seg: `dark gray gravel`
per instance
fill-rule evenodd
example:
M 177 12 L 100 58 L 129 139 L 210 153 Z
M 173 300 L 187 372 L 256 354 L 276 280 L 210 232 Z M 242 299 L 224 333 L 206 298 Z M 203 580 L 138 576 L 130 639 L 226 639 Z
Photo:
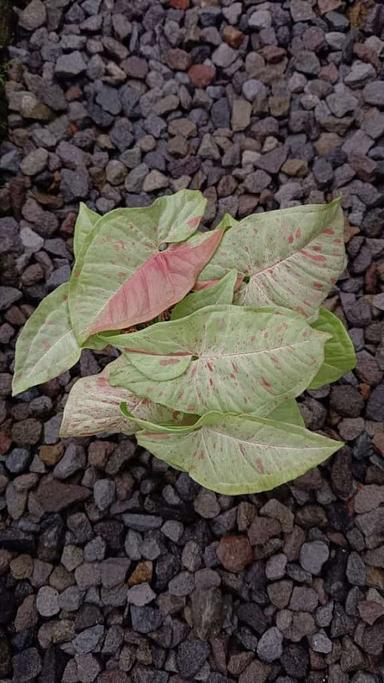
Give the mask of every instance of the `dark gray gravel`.
M 9 52 L 9 133 L 0 145 L 0 345 L 0 680 L 7 682 L 181 683 L 194 680 L 210 683 L 294 683 L 380 683 L 384 678 L 384 429 L 383 261 L 384 247 L 384 5 L 373 0 L 285 0 L 278 2 L 215 0 L 59 0 L 33 0 L 20 10 L 15 41 Z M 10 389 L 14 345 L 17 333 L 39 301 L 68 277 L 72 256 L 72 235 L 79 199 L 101 214 L 119 206 L 143 206 L 159 195 L 186 187 L 202 190 L 209 201 L 205 223 L 211 228 L 226 211 L 240 219 L 252 212 L 327 200 L 340 193 L 345 212 L 348 267 L 327 302 L 347 324 L 358 354 L 358 367 L 336 386 L 307 393 L 300 402 L 307 426 L 342 438 L 347 445 L 325 465 L 269 494 L 236 498 L 214 495 L 137 448 L 123 436 L 59 441 L 58 432 L 64 400 L 75 378 L 101 371 L 109 358 L 85 350 L 79 364 L 61 377 L 11 400 Z

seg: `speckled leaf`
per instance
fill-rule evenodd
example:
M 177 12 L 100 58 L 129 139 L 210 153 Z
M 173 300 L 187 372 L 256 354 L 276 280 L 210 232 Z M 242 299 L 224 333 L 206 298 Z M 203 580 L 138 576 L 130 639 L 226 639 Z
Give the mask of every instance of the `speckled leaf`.
M 120 404 L 124 402 L 131 413 L 137 417 L 153 421 L 178 423 L 184 418 L 182 414 L 153 403 L 147 399 L 138 397 L 128 390 L 111 386 L 108 380 L 111 370 L 123 362 L 119 358 L 107 366 L 100 374 L 79 379 L 72 388 L 65 406 L 60 433 L 62 437 L 72 436 L 79 437 L 105 432 L 120 432 L 128 435 L 137 432 L 137 427 L 134 421 L 123 416 L 120 410 Z
M 15 370 L 13 380 L 13 395 L 24 391 L 33 386 L 47 381 L 59 375 L 69 369 L 79 360 L 81 352 L 71 328 L 68 307 L 68 283 L 64 283 L 57 288 L 44 299 L 26 322 L 18 338 L 16 347 Z
M 356 363 L 356 359 L 355 350 L 351 339 L 341 320 L 327 309 L 321 308 L 317 319 L 311 325 L 312 328 L 327 333 L 332 336 L 326 342 L 324 350 L 325 354 L 323 363 L 310 385 L 310 389 L 316 389 L 325 384 L 334 382 L 355 367 Z
M 320 305 L 343 270 L 345 262 L 343 214 L 338 199 L 328 204 L 301 206 L 251 215 L 236 224 L 226 232 L 217 251 L 200 276 L 199 284 L 221 278 L 234 267 L 243 276 L 244 282 L 235 294 L 235 303 L 260 306 L 275 305 L 291 308 L 308 317 L 315 315 Z
M 199 273 L 215 251 L 223 235 L 223 229 L 197 234 L 185 241 L 198 226 L 206 201 L 200 193 L 185 190 L 171 197 L 164 197 L 155 201 L 151 207 L 131 209 L 118 209 L 101 218 L 97 224 L 97 233 L 90 242 L 87 248 L 80 252 L 70 284 L 70 311 L 75 333 L 82 344 L 87 338 L 101 331 L 123 329 L 152 319 L 184 297 L 192 287 Z
M 237 270 L 231 270 L 221 280 L 212 286 L 190 294 L 177 304 L 173 309 L 171 315 L 171 320 L 175 320 L 184 317 L 205 306 L 217 304 L 231 304 L 233 300 L 234 290 L 237 279 Z
M 317 372 L 323 360 L 323 349 L 327 336 L 312 329 L 302 317 L 285 309 L 269 308 L 256 310 L 251 308 L 228 305 L 218 305 L 202 308 L 189 316 L 177 320 L 153 325 L 135 333 L 111 337 L 111 343 L 121 349 L 129 365 L 111 373 L 111 383 L 128 388 L 136 394 L 187 413 L 203 414 L 210 410 L 245 412 L 261 415 L 266 415 L 285 399 L 295 397 L 303 391 Z M 170 380 L 153 382 L 140 372 L 140 363 L 132 364 L 136 352 L 148 354 L 155 358 L 193 356 L 192 361 L 184 373 Z
M 294 399 L 290 399 L 282 403 L 268 415 L 268 419 L 274 420 L 280 422 L 285 422 L 296 425 L 304 427 L 305 423 L 297 403 Z
M 311 432 L 300 426 L 246 415 L 237 415 L 212 412 L 203 416 L 193 426 L 180 429 L 168 428 L 142 421 L 136 421 L 141 430 L 136 434 L 138 443 L 159 458 L 174 466 L 187 470 L 190 476 L 201 485 L 222 494 L 233 495 L 260 492 L 271 489 L 295 478 L 321 463 L 339 449 L 343 444 Z
M 79 208 L 79 210 L 74 230 L 74 242 L 73 246 L 75 258 L 77 258 L 93 230 L 93 229 L 100 217 L 100 215 L 88 208 L 87 205 L 81 202 Z

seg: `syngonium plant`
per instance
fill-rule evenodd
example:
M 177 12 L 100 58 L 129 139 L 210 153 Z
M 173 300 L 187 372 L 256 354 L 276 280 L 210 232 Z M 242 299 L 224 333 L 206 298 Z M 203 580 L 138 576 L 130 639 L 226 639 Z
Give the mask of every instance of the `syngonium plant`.
M 307 388 L 315 389 L 338 379 L 355 365 L 354 347 L 341 321 L 321 304 L 345 266 L 343 216 L 338 199 L 323 205 L 307 205 L 251 215 L 238 222 L 227 214 L 214 231 L 197 232 L 207 202 L 200 192 L 185 190 L 158 199 L 149 207 L 116 209 L 101 217 L 81 203 L 74 235 L 75 264 L 69 282 L 61 285 L 44 299 L 26 323 L 17 342 L 13 389 L 15 394 L 49 380 L 70 368 L 79 360 L 82 348 L 101 350 L 112 344 L 121 354 L 98 375 L 81 378 L 72 387 L 64 409 L 61 436 L 85 436 L 107 432 L 135 433 L 138 444 L 206 487 L 225 495 L 265 491 L 296 477 L 325 460 L 343 444 L 307 430 L 295 399 Z

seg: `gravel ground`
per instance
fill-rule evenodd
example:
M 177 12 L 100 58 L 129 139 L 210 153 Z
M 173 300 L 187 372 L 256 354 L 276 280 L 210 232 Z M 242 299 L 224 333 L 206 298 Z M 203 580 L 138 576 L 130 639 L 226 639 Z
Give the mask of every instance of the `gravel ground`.
M 299 0 L 260 3 L 256 0 L 32 0 L 19 15 L 16 41 L 9 51 L 9 138 L 0 145 L 0 168 L 4 181 L 0 190 L 0 246 L 2 281 L 0 301 L 0 680 L 8 681 L 132 683 L 233 682 L 379 683 L 384 680 L 384 347 L 383 343 L 384 163 L 384 5 L 375 1 Z M 240 218 L 251 212 L 326 200 L 340 193 L 346 214 L 349 265 L 328 303 L 347 322 L 358 353 L 358 368 L 335 387 L 307 393 L 301 404 L 308 427 L 344 439 L 347 445 L 330 461 L 298 480 L 265 495 L 231 498 L 210 493 L 120 437 L 59 441 L 58 430 L 64 400 L 77 377 L 98 372 L 109 359 L 86 350 L 72 372 L 10 400 L 10 388 L 14 343 L 19 329 L 42 297 L 68 278 L 72 257 L 72 235 L 79 199 L 101 213 L 119 206 L 147 205 L 159 194 L 186 187 L 201 189 L 210 201 L 205 224 L 212 225 L 226 210 Z

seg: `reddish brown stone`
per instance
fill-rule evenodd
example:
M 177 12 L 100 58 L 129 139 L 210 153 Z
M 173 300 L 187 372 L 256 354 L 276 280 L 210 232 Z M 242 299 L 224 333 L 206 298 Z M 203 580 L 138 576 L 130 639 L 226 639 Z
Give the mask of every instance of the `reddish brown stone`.
M 226 570 L 233 572 L 240 572 L 249 564 L 253 561 L 253 550 L 247 537 L 243 536 L 232 536 L 223 537 L 220 541 L 216 551 L 217 556 L 220 562 Z
M 320 13 L 321 14 L 325 14 L 329 12 L 337 9 L 342 4 L 342 0 L 318 0 L 318 5 Z
M 244 38 L 244 34 L 233 26 L 228 25 L 224 28 L 223 33 L 223 37 L 225 42 L 235 49 L 239 48 Z
M 375 449 L 382 455 L 384 455 L 384 431 L 383 427 L 379 424 L 378 428 L 375 431 L 372 442 Z
M 3 425 L 1 430 L 0 433 L 0 455 L 4 454 L 8 451 L 10 447 L 12 442 L 12 438 L 10 432 L 10 426 L 8 423 L 7 425 Z
M 191 58 L 189 54 L 185 51 L 178 48 L 169 49 L 166 54 L 166 62 L 169 67 L 174 70 L 186 71 L 190 67 L 191 63 Z
M 262 55 L 268 63 L 276 64 L 282 60 L 286 55 L 286 51 L 284 48 L 273 45 L 269 45 L 264 47 L 262 51 Z
M 353 52 L 360 60 L 371 63 L 379 72 L 380 66 L 380 60 L 376 52 L 368 47 L 362 43 L 355 43 L 353 47 Z
M 378 619 L 384 615 L 384 606 L 380 604 L 370 600 L 361 601 L 358 605 L 358 609 L 361 617 L 364 621 L 370 625 L 373 625 Z
M 203 88 L 208 86 L 212 81 L 215 75 L 215 69 L 208 65 L 200 64 L 196 64 L 191 67 L 188 72 L 188 75 L 193 85 L 197 87 Z
M 153 563 L 150 561 L 143 561 L 138 564 L 128 580 L 128 586 L 134 586 L 146 582 L 150 582 L 152 578 L 153 572 Z
M 39 204 L 48 208 L 49 209 L 58 209 L 62 207 L 64 203 L 63 198 L 58 196 L 46 193 L 34 191 L 33 196 Z
M 336 65 L 332 63 L 329 64 L 321 68 L 319 75 L 319 78 L 323 79 L 332 83 L 333 83 L 337 82 L 339 75 L 338 69 Z
M 58 443 L 53 445 L 44 445 L 40 447 L 39 452 L 39 457 L 46 465 L 50 466 L 54 466 L 61 458 L 64 452 L 64 447 L 62 443 Z
M 40 422 L 34 418 L 27 418 L 27 419 L 17 422 L 13 425 L 12 432 L 12 438 L 15 443 L 20 446 L 28 445 L 32 445 L 36 444 L 39 440 L 42 430 L 42 426 Z
M 169 1 L 170 7 L 171 7 L 175 9 L 185 10 L 189 8 L 190 6 L 190 0 L 171 0 Z
M 368 293 L 375 294 L 378 290 L 378 283 L 379 275 L 377 265 L 374 261 L 367 269 L 364 275 L 365 291 Z
M 251 545 L 261 545 L 267 542 L 271 538 L 280 534 L 281 530 L 281 526 L 279 521 L 275 519 L 271 519 L 264 517 L 256 516 L 253 521 L 248 531 L 248 535 Z
M 59 512 L 72 505 L 83 501 L 88 498 L 91 492 L 88 488 L 75 484 L 63 483 L 49 476 L 43 478 L 40 483 L 36 492 L 36 497 L 41 507 L 47 512 Z

